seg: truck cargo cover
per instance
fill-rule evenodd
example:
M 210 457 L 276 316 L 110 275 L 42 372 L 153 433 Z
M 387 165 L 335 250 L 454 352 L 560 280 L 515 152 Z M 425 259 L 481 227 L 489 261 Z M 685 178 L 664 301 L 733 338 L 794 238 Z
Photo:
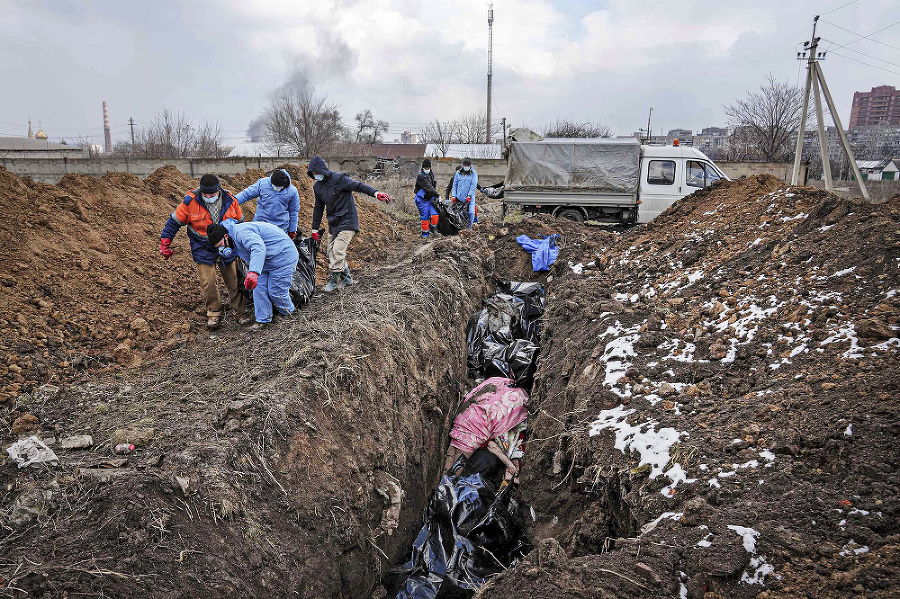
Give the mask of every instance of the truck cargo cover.
M 508 169 L 505 185 L 508 191 L 533 191 L 546 189 L 580 191 L 597 191 L 621 193 L 637 193 L 640 174 L 640 159 L 641 145 L 637 139 L 547 139 L 537 142 L 512 142 L 510 149 Z

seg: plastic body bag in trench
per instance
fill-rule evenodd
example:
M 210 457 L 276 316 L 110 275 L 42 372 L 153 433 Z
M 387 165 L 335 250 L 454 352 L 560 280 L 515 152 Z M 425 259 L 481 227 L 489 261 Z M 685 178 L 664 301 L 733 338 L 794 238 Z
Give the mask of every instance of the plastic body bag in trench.
M 469 225 L 468 206 L 463 202 L 456 202 L 448 205 L 436 198 L 432 202 L 438 213 L 438 232 L 444 235 L 457 235 L 461 229 L 467 229 Z
M 414 543 L 410 561 L 391 570 L 385 582 L 398 599 L 429 599 L 437 597 L 469 597 L 492 576 L 516 564 L 531 548 L 524 536 L 520 521 L 516 515 L 518 508 L 518 484 L 510 484 L 497 491 L 505 469 L 501 461 L 486 450 L 478 450 L 468 460 L 462 455 L 447 472 L 433 492 L 424 515 L 425 522 Z
M 500 284 L 498 293 L 484 301 L 481 312 L 472 317 L 467 327 L 467 360 L 470 376 L 486 378 L 500 376 L 512 379 L 517 386 L 529 387 L 532 382 L 539 350 L 539 321 L 544 311 L 544 289 L 539 283 L 504 282 Z
M 295 305 L 301 305 L 309 302 L 315 292 L 315 277 L 316 259 L 319 243 L 310 237 L 301 238 L 299 236 L 293 240 L 299 255 L 297 266 L 292 277 L 292 281 L 289 291 L 291 298 Z M 242 286 L 248 272 L 248 264 L 239 258 L 236 263 L 239 287 L 249 305 L 253 304 L 253 293 Z

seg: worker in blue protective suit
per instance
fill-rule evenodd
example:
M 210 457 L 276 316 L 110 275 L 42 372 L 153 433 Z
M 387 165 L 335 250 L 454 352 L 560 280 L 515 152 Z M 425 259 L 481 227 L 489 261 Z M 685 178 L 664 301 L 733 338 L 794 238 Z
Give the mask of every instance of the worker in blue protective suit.
M 454 176 L 452 194 L 450 202 L 465 201 L 467 205 L 469 217 L 469 228 L 471 228 L 476 221 L 476 193 L 478 186 L 478 176 L 476 171 L 472 168 L 471 159 L 467 157 L 463 159 L 461 168 Z
M 253 221 L 270 223 L 279 227 L 286 232 L 291 239 L 295 238 L 297 234 L 298 217 L 300 204 L 298 191 L 291 183 L 290 175 L 283 169 L 275 169 L 269 177 L 261 178 L 235 196 L 240 205 L 252 199 L 258 198 L 256 209 Z
M 420 215 L 421 225 L 421 235 L 423 239 L 428 239 L 432 231 L 436 229 L 439 219 L 437 210 L 434 203 L 441 200 L 440 194 L 436 189 L 436 181 L 432 171 L 430 159 L 425 158 L 422 163 L 421 171 L 417 174 L 415 186 L 415 202 Z
M 250 265 L 244 283 L 245 289 L 252 290 L 256 321 L 252 328 L 257 330 L 270 323 L 273 317 L 273 306 L 283 315 L 291 315 L 295 308 L 289 293 L 293 275 L 299 259 L 299 253 L 294 243 L 283 230 L 273 224 L 261 222 L 239 223 L 229 220 L 220 225 L 212 225 L 207 228 L 207 237 L 222 255 L 235 254 Z

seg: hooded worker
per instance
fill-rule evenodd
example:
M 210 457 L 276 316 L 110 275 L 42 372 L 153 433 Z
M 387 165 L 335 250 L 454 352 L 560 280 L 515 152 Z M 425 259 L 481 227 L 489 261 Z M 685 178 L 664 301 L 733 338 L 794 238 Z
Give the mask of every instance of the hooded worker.
M 252 290 L 256 322 L 253 328 L 257 330 L 272 322 L 274 307 L 281 315 L 290 316 L 295 308 L 290 296 L 290 287 L 299 256 L 296 246 L 287 234 L 277 226 L 263 222 L 240 223 L 227 220 L 221 225 L 211 225 L 208 229 L 209 240 L 222 256 L 238 257 L 249 263 L 247 275 L 244 282 L 245 289 Z
M 415 189 L 415 202 L 419 212 L 421 221 L 421 238 L 428 238 L 430 234 L 438 225 L 438 213 L 435 206 L 435 202 L 440 201 L 441 195 L 436 189 L 436 180 L 431 168 L 431 159 L 425 158 L 422 163 L 422 167 L 416 178 Z
M 469 229 L 473 226 L 476 221 L 476 192 L 478 188 L 478 177 L 477 173 L 472 166 L 471 159 L 467 157 L 462 160 L 462 167 L 458 170 L 454 176 L 451 200 L 453 202 L 464 200 L 468 208 L 469 222 Z
M 350 241 L 359 230 L 358 215 L 353 192 L 364 193 L 386 203 L 390 203 L 390 196 L 352 178 L 343 173 L 329 170 L 324 160 L 318 156 L 314 156 L 310 161 L 307 173 L 309 177 L 315 180 L 314 187 L 315 199 L 312 222 L 312 236 L 315 241 L 319 240 L 318 232 L 324 211 L 327 215 L 328 229 L 328 238 L 327 249 L 330 275 L 324 291 L 331 292 L 338 288 L 351 285 L 353 281 L 346 257 Z
M 297 189 L 292 185 L 289 173 L 283 169 L 275 169 L 269 177 L 261 178 L 235 196 L 239 204 L 243 205 L 247 201 L 258 198 L 257 205 L 253 222 L 265 222 L 276 225 L 286 232 L 291 239 L 295 238 L 297 234 L 299 207 L 299 195 Z
M 228 290 L 230 304 L 240 324 L 247 324 L 252 319 L 246 314 L 244 299 L 238 285 L 235 257 L 223 258 L 208 240 L 207 232 L 208 226 L 220 224 L 224 219 L 242 220 L 242 213 L 238 202 L 231 193 L 222 188 L 218 178 L 212 174 L 206 174 L 201 177 L 199 187 L 188 192 L 182 202 L 168 218 L 161 235 L 159 251 L 167 261 L 173 254 L 171 243 L 180 228 L 186 225 L 193 260 L 197 265 L 201 292 L 207 307 L 207 328 L 214 331 L 221 325 L 222 305 L 216 279 L 216 265 Z

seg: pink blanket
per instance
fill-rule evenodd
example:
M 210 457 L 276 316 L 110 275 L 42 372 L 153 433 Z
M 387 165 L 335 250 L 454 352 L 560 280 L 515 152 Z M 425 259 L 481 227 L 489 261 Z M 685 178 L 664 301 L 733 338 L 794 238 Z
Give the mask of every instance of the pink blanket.
M 451 446 L 469 453 L 485 446 L 492 439 L 507 432 L 527 418 L 528 395 L 523 389 L 510 387 L 513 381 L 507 378 L 495 377 L 486 380 L 471 391 L 466 397 L 467 402 L 475 401 L 456 417 L 451 433 Z

